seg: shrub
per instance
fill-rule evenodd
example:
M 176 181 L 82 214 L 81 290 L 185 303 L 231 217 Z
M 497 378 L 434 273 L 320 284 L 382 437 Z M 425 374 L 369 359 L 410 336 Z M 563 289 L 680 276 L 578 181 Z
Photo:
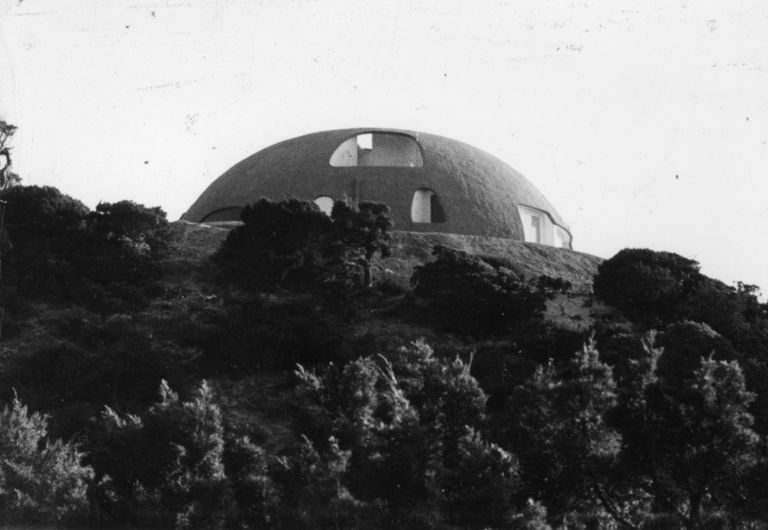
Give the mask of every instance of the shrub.
M 260 528 L 267 525 L 271 518 L 275 516 L 277 511 L 277 495 L 273 479 L 270 473 L 270 461 L 269 456 L 265 450 L 251 442 L 248 436 L 241 436 L 228 439 L 225 447 L 224 458 L 225 472 L 231 483 L 233 494 L 238 510 L 238 522 L 240 527 L 253 527 Z
M 672 321 L 677 315 L 681 306 L 687 298 L 697 287 L 702 279 L 697 262 L 669 252 L 659 252 L 646 249 L 623 249 L 613 257 L 601 263 L 594 281 L 594 292 L 606 301 L 624 311 L 631 317 L 640 319 L 652 326 Z
M 150 208 L 128 201 L 100 204 L 95 212 L 91 212 L 81 203 L 51 187 L 16 186 L 4 191 L 3 198 L 7 201 L 6 220 L 12 251 L 8 253 L 6 282 L 19 287 L 19 292 L 29 297 L 87 305 L 101 313 L 104 318 L 111 313 L 129 310 L 145 305 L 160 271 L 156 258 L 167 243 L 168 231 L 164 212 L 158 208 Z
M 349 467 L 350 451 L 341 450 L 337 441 L 332 437 L 328 442 L 327 449 L 320 452 L 310 440 L 304 437 L 298 454 L 291 458 L 279 460 L 273 471 L 276 497 L 276 508 L 275 519 L 279 527 L 308 529 L 319 528 L 376 528 L 376 507 L 355 499 L 344 485 L 344 477 Z
M 684 393 L 690 385 L 690 380 L 694 375 L 694 371 L 699 365 L 703 355 L 709 356 L 726 361 L 740 360 L 741 355 L 736 350 L 730 342 L 707 325 L 695 322 L 681 321 L 670 325 L 658 338 L 658 345 L 663 347 L 663 353 L 659 358 L 657 366 L 659 374 L 669 381 L 671 390 L 678 386 Z
M 688 298 L 681 310 L 682 318 L 693 321 L 705 323 L 720 334 L 728 339 L 742 352 L 758 356 L 762 356 L 768 343 L 768 305 L 759 302 L 758 297 L 759 291 L 757 287 L 738 283 L 736 289 L 721 282 L 710 278 L 704 277 L 696 289 Z
M 344 343 L 344 338 L 338 322 L 320 306 L 305 299 L 274 301 L 257 301 L 204 312 L 194 317 L 194 321 L 190 322 L 185 339 L 188 345 L 202 348 L 204 359 L 208 367 L 217 371 L 242 373 L 260 370 L 279 370 L 292 369 L 299 363 L 309 366 L 330 362 L 342 362 L 349 358 Z
M 13 186 L 2 192 L 1 198 L 7 202 L 5 209 L 5 223 L 10 237 L 15 245 L 32 238 L 56 239 L 64 233 L 82 228 L 82 222 L 90 211 L 82 202 L 61 193 L 57 188 L 45 186 Z
M 128 248 L 138 254 L 158 253 L 167 247 L 169 235 L 169 229 L 166 214 L 159 206 L 150 208 L 132 201 L 125 200 L 114 203 L 99 203 L 94 212 L 88 215 L 87 222 L 89 229 L 97 235 L 97 239 Z
M 253 204 L 246 206 L 242 213 L 243 225 L 232 230 L 216 255 L 216 261 L 223 266 L 226 276 L 233 279 L 260 285 L 267 285 L 289 281 L 303 283 L 316 278 L 316 267 L 321 259 L 321 237 L 331 229 L 331 220 L 312 203 L 293 199 L 277 203 L 262 199 Z
M 756 516 L 764 494 L 748 490 L 757 484 L 751 480 L 759 470 L 762 441 L 753 429 L 753 419 L 748 410 L 755 396 L 746 387 L 744 376 L 736 360 L 715 360 L 714 357 L 728 357 L 733 350 L 730 344 L 706 325 L 681 321 L 670 326 L 661 341 L 666 345 L 663 350 L 655 344 L 655 335 L 651 333 L 640 341 L 640 352 L 635 342 L 624 336 L 615 344 L 628 350 L 631 358 L 623 367 L 618 406 L 609 421 L 622 437 L 622 449 L 616 466 L 597 489 L 605 506 L 615 515 L 620 514 L 633 525 L 652 528 L 665 528 L 690 526 L 699 528 L 750 527 L 748 521 L 765 520 L 764 514 Z M 729 514 L 728 524 L 715 523 L 722 514 Z
M 360 282 L 365 287 L 371 286 L 373 281 L 371 273 L 371 260 L 377 253 L 383 257 L 388 257 L 390 253 L 389 243 L 390 239 L 389 231 L 394 226 L 390 213 L 389 207 L 381 203 L 363 202 L 358 205 L 348 203 L 341 201 L 335 201 L 331 216 L 333 224 L 333 231 L 328 245 L 327 252 L 342 268 L 342 276 L 348 278 L 350 274 L 344 271 L 351 266 L 360 268 L 362 272 Z
M 591 496 L 593 482 L 602 480 L 621 450 L 621 437 L 607 422 L 608 416 L 617 405 L 617 390 L 611 367 L 601 361 L 594 342 L 590 341 L 574 354 L 568 364 L 561 368 L 551 363 L 539 367 L 530 379 L 518 387 L 507 403 L 507 416 L 500 419 L 510 447 L 520 456 L 528 495 L 548 502 L 565 512 Z
M 75 268 L 67 260 L 72 254 L 73 241 L 82 237 L 85 217 L 89 210 L 80 202 L 59 192 L 55 187 L 15 186 L 3 191 L 2 198 L 8 203 L 5 207 L 5 223 L 10 244 L 10 251 L 3 255 L 3 284 L 17 286 L 20 292 L 27 295 L 60 298 L 69 296 L 68 291 L 77 291 L 83 282 Z
M 353 497 L 363 502 L 386 505 L 385 521 L 393 527 L 432 525 L 441 518 L 456 524 L 487 525 L 503 523 L 512 512 L 512 498 L 518 487 L 516 462 L 513 456 L 483 438 L 479 432 L 485 420 L 485 395 L 470 374 L 470 366 L 459 359 L 449 361 L 438 359 L 425 343 L 416 343 L 394 354 L 391 360 L 366 358 L 347 363 L 344 367 L 329 366 L 318 375 L 301 369 L 297 373 L 300 379 L 304 425 L 319 444 L 332 437 L 342 450 L 350 451 L 347 471 L 339 478 Z
M 275 203 L 264 198 L 243 209 L 242 218 L 244 224 L 231 232 L 216 255 L 216 260 L 229 278 L 263 287 L 274 284 L 307 284 L 313 281 L 346 285 L 348 283 L 371 285 L 371 261 L 375 254 L 388 255 L 389 230 L 392 226 L 389 208 L 383 204 L 364 202 L 357 205 L 336 201 L 330 217 L 321 212 L 314 203 L 293 199 Z
M 96 496 L 101 508 L 119 521 L 128 521 L 143 525 L 181 528 L 202 526 L 212 528 L 223 527 L 233 510 L 232 493 L 227 482 L 224 467 L 224 431 L 220 408 L 214 403 L 211 388 L 203 381 L 190 401 L 182 402 L 163 380 L 160 387 L 160 400 L 142 415 L 122 417 L 107 407 L 102 416 L 103 427 L 95 441 L 91 457 L 98 481 Z
M 545 295 L 534 286 L 520 280 L 508 269 L 502 267 L 496 268 L 481 259 L 460 251 L 441 246 L 435 246 L 432 253 L 437 259 L 416 268 L 411 280 L 416 295 L 429 300 L 440 321 L 445 327 L 476 335 L 507 332 L 515 324 L 541 315 L 545 308 Z
M 518 465 L 516 457 L 495 444 L 486 442 L 479 433 L 466 426 L 465 433 L 459 440 L 457 467 L 445 469 L 441 478 L 445 510 L 451 515 L 451 519 L 465 527 L 501 527 L 509 523 L 513 512 L 512 498 L 519 488 Z
M 87 485 L 93 475 L 91 468 L 81 464 L 82 456 L 75 445 L 57 440 L 52 442 L 46 439 L 47 429 L 47 418 L 37 413 L 29 414 L 27 408 L 15 397 L 10 408 L 6 405 L 0 414 L 0 521 L 3 525 L 20 524 L 59 523 L 86 516 L 88 507 L 86 493 Z

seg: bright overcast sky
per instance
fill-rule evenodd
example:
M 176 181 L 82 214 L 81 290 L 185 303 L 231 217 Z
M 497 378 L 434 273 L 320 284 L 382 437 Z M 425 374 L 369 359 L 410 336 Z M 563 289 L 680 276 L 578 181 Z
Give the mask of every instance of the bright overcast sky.
M 178 0 L 0 0 L 2 19 L 0 46 L 0 116 L 19 126 L 13 165 L 26 184 L 53 185 L 88 204 L 125 199 L 162 207 L 176 220 L 213 179 L 244 157 L 277 141 L 324 129 L 376 126 L 419 130 L 458 139 L 490 152 L 522 172 L 547 196 L 572 227 L 575 249 L 608 258 L 624 246 L 673 251 L 700 261 L 705 273 L 729 282 L 740 280 L 768 287 L 768 4 L 763 0 L 510 0 L 506 1 Z

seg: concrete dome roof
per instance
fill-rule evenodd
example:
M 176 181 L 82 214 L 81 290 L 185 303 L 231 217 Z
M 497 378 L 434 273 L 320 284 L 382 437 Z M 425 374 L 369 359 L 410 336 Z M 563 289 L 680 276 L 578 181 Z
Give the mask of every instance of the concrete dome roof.
M 545 213 L 552 225 L 565 230 L 565 224 L 548 200 L 525 177 L 497 158 L 475 147 L 441 136 L 412 131 L 370 128 L 356 128 L 313 133 L 281 142 L 261 150 L 236 164 L 212 183 L 182 217 L 183 221 L 200 222 L 239 220 L 239 209 L 262 198 L 281 200 L 292 198 L 312 201 L 320 197 L 339 199 L 349 197 L 364 201 L 384 202 L 390 206 L 396 230 L 420 232 L 439 232 L 526 240 L 520 210 L 521 206 Z M 372 134 L 389 142 L 418 144 L 418 149 L 411 148 L 407 165 L 343 165 L 339 165 L 339 151 L 355 139 Z M 414 222 L 414 193 L 423 189 L 433 196 L 432 208 L 433 222 Z

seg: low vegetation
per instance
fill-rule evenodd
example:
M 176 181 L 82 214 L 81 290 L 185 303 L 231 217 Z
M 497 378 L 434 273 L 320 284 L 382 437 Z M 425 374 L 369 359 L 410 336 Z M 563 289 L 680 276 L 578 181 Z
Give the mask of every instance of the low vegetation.
M 768 457 L 768 310 L 753 285 L 729 286 L 700 274 L 697 262 L 669 253 L 627 248 L 601 265 L 586 303 L 614 307 L 581 327 L 559 327 L 546 318 L 552 300 L 578 296 L 562 279 L 522 274 L 524 268 L 496 256 L 478 256 L 441 246 L 401 284 L 379 274 L 390 250 L 391 220 L 385 205 L 337 203 L 328 217 L 310 203 L 258 201 L 244 210 L 242 226 L 232 230 L 212 260 L 184 258 L 162 210 L 125 201 L 100 205 L 94 210 L 52 188 L 14 186 L 2 193 L 7 205 L 2 264 L 2 322 L 0 379 L 0 523 L 7 525 L 47 524 L 171 528 L 267 528 L 768 529 Z

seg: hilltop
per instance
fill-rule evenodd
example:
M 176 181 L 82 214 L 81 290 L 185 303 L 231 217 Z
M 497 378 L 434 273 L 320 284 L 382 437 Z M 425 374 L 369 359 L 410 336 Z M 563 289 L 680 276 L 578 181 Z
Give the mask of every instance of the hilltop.
M 750 285 L 731 287 L 701 274 L 696 262 L 671 253 L 629 248 L 606 260 L 568 250 L 492 238 L 392 232 L 385 252 L 386 210 L 377 206 L 343 207 L 330 219 L 305 202 L 255 205 L 262 222 L 225 227 L 166 221 L 162 211 L 125 201 L 90 209 L 55 190 L 31 187 L 12 190 L 7 215 L 10 246 L 3 249 L 3 324 L 0 387 L 8 406 L 0 417 L 4 472 L 0 476 L 0 513 L 5 523 L 56 522 L 189 528 L 562 528 L 664 527 L 709 528 L 735 521 L 759 528 L 765 518 L 764 444 L 768 434 L 768 310 Z

